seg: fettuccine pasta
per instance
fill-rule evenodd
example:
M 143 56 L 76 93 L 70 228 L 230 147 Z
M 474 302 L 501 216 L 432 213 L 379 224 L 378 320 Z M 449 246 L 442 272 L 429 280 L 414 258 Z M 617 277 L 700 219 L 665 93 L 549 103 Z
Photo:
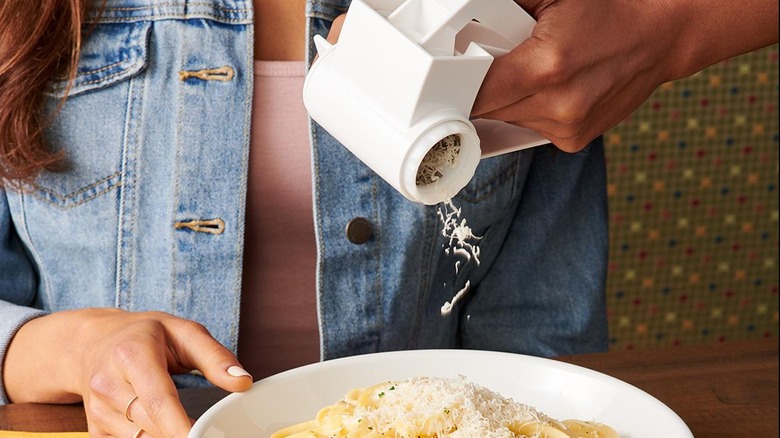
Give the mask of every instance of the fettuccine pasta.
M 469 382 L 464 378 L 417 377 L 406 381 L 386 382 L 365 388 L 353 389 L 341 400 L 320 410 L 314 419 L 287 427 L 272 434 L 271 438 L 515 438 L 619 438 L 617 432 L 609 426 L 600 423 L 578 420 L 555 420 L 531 407 L 516 402 L 488 389 Z

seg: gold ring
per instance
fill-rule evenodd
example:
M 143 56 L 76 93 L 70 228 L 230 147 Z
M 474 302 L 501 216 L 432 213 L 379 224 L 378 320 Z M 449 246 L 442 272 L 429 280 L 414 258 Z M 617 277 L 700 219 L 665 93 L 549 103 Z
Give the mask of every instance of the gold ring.
M 139 428 L 135 433 L 133 436 L 133 438 L 139 438 L 144 432 L 145 431 L 141 428 Z
M 126 419 L 130 422 L 134 422 L 133 421 L 130 415 L 130 409 L 133 402 L 137 400 L 139 396 L 135 396 L 126 404 L 125 411 L 125 415 Z M 140 434 L 141 430 L 140 429 L 138 433 L 137 431 L 134 437 L 134 438 L 138 438 Z

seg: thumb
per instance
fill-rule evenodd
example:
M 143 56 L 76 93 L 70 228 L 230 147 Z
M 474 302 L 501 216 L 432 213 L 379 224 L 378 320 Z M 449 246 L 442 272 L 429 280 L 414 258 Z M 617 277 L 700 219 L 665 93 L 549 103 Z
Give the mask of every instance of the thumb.
M 337 42 L 343 26 L 344 21 L 346 17 L 346 14 L 341 14 L 335 18 L 332 24 L 326 39 L 329 43 L 334 44 Z
M 340 35 L 343 24 L 347 14 L 341 14 L 335 18 L 332 24 L 326 39 L 330 44 L 336 44 Z M 315 61 L 318 58 L 319 54 L 317 53 L 314 58 Z
M 250 388 L 253 382 L 252 376 L 243 368 L 234 354 L 213 338 L 205 327 L 195 322 L 186 320 L 179 320 L 166 325 L 170 340 L 170 347 L 178 365 L 184 368 L 197 370 L 213 384 L 227 391 L 234 392 L 244 391 Z

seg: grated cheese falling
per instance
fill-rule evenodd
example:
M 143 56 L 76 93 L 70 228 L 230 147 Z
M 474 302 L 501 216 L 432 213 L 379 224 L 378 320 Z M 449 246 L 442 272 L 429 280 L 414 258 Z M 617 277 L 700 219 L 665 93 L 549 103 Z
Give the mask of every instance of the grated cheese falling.
M 455 294 L 452 300 L 447 302 L 442 306 L 440 310 L 441 314 L 446 316 L 451 313 L 452 309 L 465 295 L 469 290 L 470 285 L 470 281 L 467 281 L 463 288 Z
M 467 262 L 473 258 L 479 266 L 479 262 L 480 249 L 477 243 L 482 237 L 474 235 L 473 231 L 467 224 L 465 218 L 461 218 L 461 209 L 454 206 L 451 199 L 449 199 L 443 203 L 443 211 L 439 210 L 437 213 L 443 224 L 442 235 L 448 238 L 448 248 L 445 249 L 445 254 L 449 255 L 451 252 L 456 255 L 462 256 Z M 459 265 L 460 264 L 456 264 L 456 272 Z
M 443 225 L 442 231 L 442 235 L 448 238 L 447 248 L 445 248 L 445 255 L 451 254 L 462 259 L 467 263 L 473 259 L 478 266 L 480 263 L 480 249 L 477 244 L 481 237 L 474 234 L 472 229 L 467 224 L 465 218 L 461 218 L 461 209 L 456 207 L 450 198 L 443 203 L 443 209 L 440 209 L 437 213 Z M 455 295 L 452 300 L 447 302 L 441 307 L 440 312 L 441 316 L 446 316 L 450 314 L 454 306 L 463 299 L 470 289 L 470 281 L 467 281 L 465 285 Z M 456 260 L 455 265 L 455 274 L 457 275 L 461 266 L 461 260 Z

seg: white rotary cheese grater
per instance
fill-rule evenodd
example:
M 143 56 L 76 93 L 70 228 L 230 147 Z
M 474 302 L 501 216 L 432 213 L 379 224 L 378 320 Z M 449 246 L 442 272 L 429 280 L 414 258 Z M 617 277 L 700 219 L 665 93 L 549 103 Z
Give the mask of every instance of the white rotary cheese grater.
M 475 97 L 494 58 L 509 51 L 531 35 L 535 20 L 511 0 L 352 0 L 337 44 L 330 44 L 320 36 L 314 37 L 318 56 L 308 72 L 304 86 L 304 103 L 311 117 L 374 171 L 410 200 L 431 205 L 452 198 L 470 181 L 481 158 L 539 145 L 549 142 L 535 132 L 499 121 L 469 118 Z

